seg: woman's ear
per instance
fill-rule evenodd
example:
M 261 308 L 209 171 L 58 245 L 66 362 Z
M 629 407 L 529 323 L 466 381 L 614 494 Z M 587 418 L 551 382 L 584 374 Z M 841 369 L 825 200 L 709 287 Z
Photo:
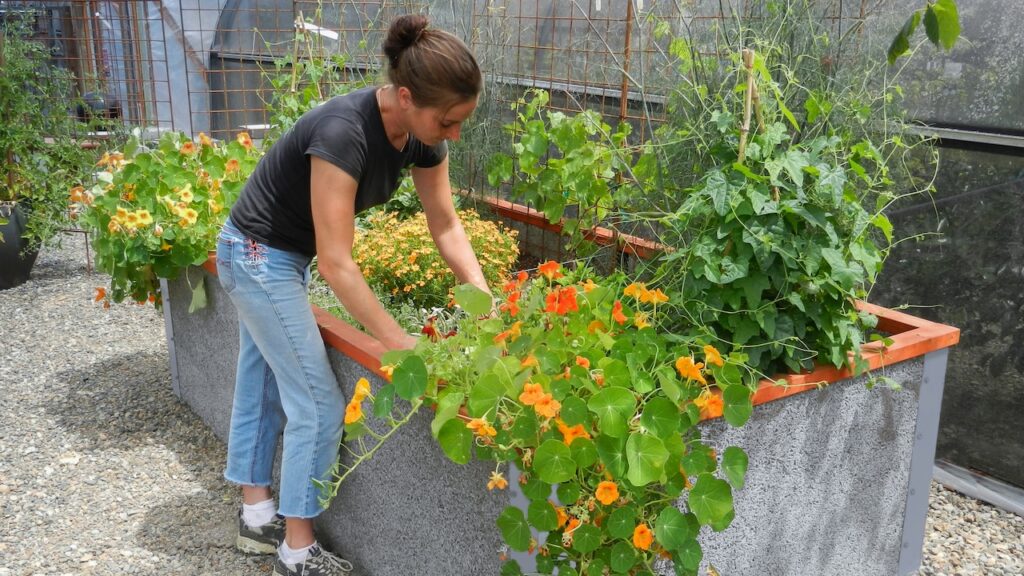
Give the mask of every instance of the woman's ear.
M 400 108 L 403 110 L 408 110 L 412 108 L 414 104 L 411 92 L 408 88 L 403 86 L 397 89 L 397 96 Z

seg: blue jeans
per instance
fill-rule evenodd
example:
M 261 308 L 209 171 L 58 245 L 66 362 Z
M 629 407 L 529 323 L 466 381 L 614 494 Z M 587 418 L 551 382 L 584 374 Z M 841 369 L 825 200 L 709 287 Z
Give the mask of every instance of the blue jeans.
M 278 436 L 283 432 L 279 513 L 287 517 L 313 518 L 323 511 L 312 479 L 329 480 L 329 473 L 338 456 L 338 448 L 342 437 L 345 400 L 329 364 L 326 350 L 308 300 L 309 267 L 311 259 L 300 254 L 273 248 L 245 237 L 228 219 L 218 239 L 217 266 L 220 283 L 233 302 L 239 318 L 239 353 L 225 475 L 227 481 L 250 486 L 270 486 Z

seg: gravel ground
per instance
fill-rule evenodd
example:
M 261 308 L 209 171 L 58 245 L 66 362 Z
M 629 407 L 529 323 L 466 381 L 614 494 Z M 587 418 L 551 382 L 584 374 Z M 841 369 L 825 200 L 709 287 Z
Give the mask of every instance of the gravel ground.
M 94 287 L 106 285 L 106 276 L 86 273 L 84 245 L 79 234 L 64 238 L 64 248 L 43 251 L 29 283 L 0 293 L 0 576 L 87 574 L 108 575 L 268 575 L 269 561 L 236 553 L 232 546 L 238 492 L 221 479 L 225 448 L 172 392 L 162 316 L 150 306 L 116 305 L 107 310 L 92 301 Z M 1024 574 L 1024 519 L 932 484 L 922 576 L 982 575 L 1017 576 Z

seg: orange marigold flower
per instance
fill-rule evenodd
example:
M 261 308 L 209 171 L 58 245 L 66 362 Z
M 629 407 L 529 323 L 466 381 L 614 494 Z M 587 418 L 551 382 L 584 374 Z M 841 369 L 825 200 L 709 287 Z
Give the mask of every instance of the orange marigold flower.
M 584 368 L 589 370 L 591 364 L 589 359 L 581 356 L 577 356 L 575 360 L 576 364 Z
M 595 492 L 595 496 L 599 502 L 605 505 L 610 505 L 619 498 L 619 492 L 616 483 L 611 481 L 603 481 L 598 484 Z
M 528 406 L 534 405 L 540 400 L 546 396 L 541 385 L 527 382 L 524 386 L 524 392 L 519 397 L 519 401 Z
M 549 394 L 545 394 L 544 396 L 534 403 L 534 409 L 538 414 L 547 418 L 556 418 L 562 405 Z
M 252 140 L 250 136 L 247 132 L 240 132 L 236 138 L 237 142 L 247 149 L 251 149 L 253 145 Z
M 560 271 L 561 266 L 558 262 L 551 260 L 539 265 L 538 272 L 549 280 L 554 280 L 564 276 Z
M 708 390 L 704 390 L 694 401 L 694 405 L 698 406 L 702 418 L 714 418 L 722 415 L 724 404 L 722 397 Z
M 357 382 L 354 393 L 353 400 L 361 401 L 371 394 L 371 388 L 370 384 L 366 378 L 360 378 Z
M 653 534 L 650 529 L 644 522 L 635 527 L 632 539 L 634 546 L 638 549 L 645 550 L 649 550 L 654 540 Z
M 722 367 L 724 366 L 724 361 L 718 350 L 713 345 L 705 345 L 703 348 L 707 364 Z
M 621 301 L 616 300 L 613 306 L 612 313 L 612 319 L 617 323 L 621 325 L 624 324 L 627 319 L 622 311 L 623 309 Z
M 355 423 L 363 418 L 362 404 L 354 399 L 346 406 L 344 421 L 346 425 Z
M 95 293 L 94 302 L 98 302 L 106 298 L 106 289 L 103 287 L 95 287 Z
M 491 473 L 490 479 L 487 485 L 488 490 L 492 490 L 497 489 L 501 490 L 507 488 L 508 482 L 504 477 L 502 473 L 495 471 Z
M 686 356 L 681 356 L 675 361 L 675 366 L 681 377 L 687 380 L 694 380 L 703 384 L 707 383 L 700 371 L 704 367 L 704 363 L 695 363 L 692 357 Z

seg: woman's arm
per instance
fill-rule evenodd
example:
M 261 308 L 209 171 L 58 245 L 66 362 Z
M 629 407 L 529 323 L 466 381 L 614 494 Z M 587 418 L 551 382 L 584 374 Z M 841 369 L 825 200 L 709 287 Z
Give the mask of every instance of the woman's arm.
M 460 282 L 471 284 L 491 294 L 478 261 L 454 207 L 448 169 L 447 156 L 439 165 L 429 168 L 412 168 L 412 175 L 415 186 L 422 203 L 431 235 L 441 254 Z
M 406 333 L 382 306 L 369 287 L 361 271 L 352 257 L 355 223 L 355 203 L 357 183 L 352 176 L 327 161 L 311 155 L 311 205 L 315 231 L 319 273 L 329 284 L 339 300 L 350 314 L 389 349 L 407 349 L 415 346 L 416 338 Z

